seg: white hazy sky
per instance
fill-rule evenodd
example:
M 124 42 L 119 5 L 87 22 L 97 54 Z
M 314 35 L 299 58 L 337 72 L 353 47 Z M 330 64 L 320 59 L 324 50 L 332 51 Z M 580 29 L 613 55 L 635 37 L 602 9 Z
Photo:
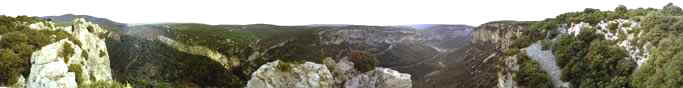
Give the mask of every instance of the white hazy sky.
M 586 8 L 597 8 L 603 10 L 612 10 L 621 3 L 629 8 L 647 7 L 660 8 L 670 1 L 679 6 L 683 5 L 683 0 L 4 0 L 0 5 L 0 14 L 14 16 L 18 15 L 39 16 L 61 15 L 70 13 L 82 15 L 89 15 L 107 18 L 118 22 L 129 23 L 187 22 L 214 24 L 250 24 L 261 23 L 281 25 L 331 24 L 389 25 L 422 24 L 466 24 L 475 26 L 489 21 L 502 20 L 540 20 L 558 15 L 565 12 L 580 11 Z

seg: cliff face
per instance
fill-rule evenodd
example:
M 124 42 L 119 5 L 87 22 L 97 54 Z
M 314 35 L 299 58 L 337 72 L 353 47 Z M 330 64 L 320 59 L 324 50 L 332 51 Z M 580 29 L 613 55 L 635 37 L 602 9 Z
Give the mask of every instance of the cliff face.
M 497 78 L 497 86 L 500 88 L 515 88 L 517 87 L 515 82 L 512 78 L 514 74 L 513 72 L 519 70 L 519 66 L 517 63 L 517 56 L 503 56 L 503 51 L 508 50 L 516 38 L 521 37 L 523 32 L 528 30 L 526 27 L 529 25 L 510 22 L 494 22 L 480 25 L 473 33 L 473 37 L 472 42 L 485 47 L 493 47 L 493 51 L 487 54 L 492 55 L 487 58 L 492 58 L 496 61 L 501 61 L 496 66 L 497 71 L 495 71 Z
M 97 81 L 112 81 L 111 69 L 109 65 L 109 56 L 104 40 L 104 38 L 106 31 L 100 28 L 97 24 L 93 24 L 82 19 L 76 19 L 71 27 L 59 27 L 50 22 L 46 23 L 39 23 L 31 25 L 31 28 L 38 30 L 59 30 L 68 32 L 72 38 L 64 39 L 43 47 L 39 50 L 34 52 L 31 57 L 31 71 L 27 81 L 26 86 L 30 88 L 58 87 L 65 88 L 74 88 L 79 85 L 88 84 Z

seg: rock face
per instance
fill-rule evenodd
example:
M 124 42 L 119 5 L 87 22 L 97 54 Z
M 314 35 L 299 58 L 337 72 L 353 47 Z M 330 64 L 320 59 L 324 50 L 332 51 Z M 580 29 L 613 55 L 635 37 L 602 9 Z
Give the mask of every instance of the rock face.
M 104 40 L 101 36 L 107 32 L 98 26 L 98 25 L 87 22 L 83 19 L 76 19 L 73 23 L 72 27 L 55 27 L 53 23 L 49 22 L 45 23 L 36 23 L 42 25 L 36 25 L 32 24 L 31 27 L 36 30 L 59 30 L 69 32 L 74 39 L 64 39 L 43 47 L 39 50 L 34 52 L 31 57 L 31 63 L 32 65 L 30 74 L 26 83 L 27 88 L 74 88 L 79 85 L 76 81 L 79 77 L 82 83 L 90 83 L 96 81 L 103 81 L 112 80 L 111 73 L 111 69 L 109 66 L 109 57 Z M 74 68 L 81 68 L 80 72 L 71 72 L 70 65 Z M 69 54 L 62 53 L 67 47 L 74 51 Z M 70 47 L 65 46 L 65 44 L 70 45 Z M 59 54 L 65 54 L 62 56 Z
M 303 64 L 298 64 L 286 63 L 291 65 L 290 70 L 284 71 L 277 66 L 282 66 L 282 62 L 278 60 L 278 61 L 271 62 L 263 65 L 255 72 L 252 74 L 252 78 L 248 82 L 246 88 L 332 88 L 332 84 L 333 80 L 332 75 L 325 65 L 317 64 L 310 62 L 306 62 Z
M 411 74 L 403 73 L 387 68 L 378 67 L 374 70 L 363 73 L 360 73 L 353 69 L 353 63 L 343 60 L 336 64 L 336 67 L 334 71 L 330 71 L 327 67 L 335 64 L 326 62 L 326 65 L 309 62 L 305 62 L 304 64 L 296 64 L 288 63 L 292 68 L 288 71 L 284 71 L 280 69 L 282 62 L 279 60 L 262 65 L 257 71 L 252 74 L 252 79 L 248 81 L 246 88 L 343 88 L 412 88 Z M 335 76 L 330 72 L 334 72 Z
M 375 70 L 360 74 L 346 81 L 345 88 L 412 88 L 412 80 L 410 79 L 411 75 L 404 73 L 400 73 L 397 71 L 391 69 L 378 67 L 379 68 L 375 68 Z
M 493 22 L 491 23 L 483 24 L 478 27 L 473 33 L 473 37 L 472 42 L 474 43 L 483 45 L 487 47 L 495 47 L 495 51 L 501 52 L 507 50 L 512 44 L 514 39 L 513 38 L 522 36 L 523 31 L 527 31 L 526 30 L 527 25 L 510 23 L 500 22 Z M 518 88 L 517 84 L 513 79 L 514 72 L 519 70 L 519 65 L 517 64 L 517 60 L 516 56 L 510 56 L 506 57 L 495 57 L 497 58 L 501 58 L 501 63 L 500 67 L 498 72 L 497 70 L 498 85 L 496 85 L 500 88 Z M 493 53 L 493 56 L 500 55 L 500 54 Z
M 64 63 L 64 58 L 58 56 L 59 50 L 62 50 L 62 45 L 67 44 L 67 40 L 61 40 L 61 41 L 48 45 L 44 47 L 40 50 L 33 53 L 31 57 L 31 61 L 32 65 L 31 70 L 27 84 L 27 88 L 47 88 L 51 87 L 68 88 L 76 88 L 77 86 L 76 80 L 74 72 L 67 72 L 68 70 L 67 64 Z
M 71 33 L 76 39 L 82 43 L 81 47 L 84 51 L 76 51 L 77 53 L 85 51 L 88 54 L 84 55 L 80 55 L 86 57 L 80 57 L 83 59 L 73 59 L 75 60 L 80 60 L 84 61 L 84 77 L 88 77 L 93 76 L 91 80 L 112 80 L 112 78 L 109 57 L 104 37 L 99 36 L 104 36 L 107 31 L 101 28 L 96 24 L 88 22 L 81 18 L 82 19 L 75 19 Z M 78 64 L 76 63 L 68 63 L 71 64 Z M 73 62 L 79 62 L 75 61 Z
M 522 36 L 522 31 L 526 30 L 526 26 L 517 25 L 513 24 L 499 23 L 487 23 L 489 24 L 484 24 L 478 27 L 473 33 L 473 37 L 472 42 L 475 43 L 488 43 L 497 44 L 493 46 L 498 50 L 504 50 L 508 48 L 512 43 L 513 37 L 517 37 Z

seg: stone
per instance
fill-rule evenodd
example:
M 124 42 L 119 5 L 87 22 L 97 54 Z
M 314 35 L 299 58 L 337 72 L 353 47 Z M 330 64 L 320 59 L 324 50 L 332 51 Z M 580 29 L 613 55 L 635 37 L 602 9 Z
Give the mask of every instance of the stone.
M 411 75 L 406 73 L 401 73 L 397 71 L 387 68 L 378 67 L 374 70 L 370 71 L 363 74 L 360 74 L 348 80 L 345 84 L 345 88 L 412 88 L 412 84 Z
M 283 63 L 277 59 L 277 61 L 271 62 L 263 65 L 256 71 L 252 74 L 252 78 L 248 82 L 246 88 L 332 88 L 333 84 L 333 79 L 332 75 L 325 65 L 309 62 L 305 62 L 302 64 L 287 63 L 291 66 L 291 71 L 284 71 L 279 69 L 278 66 Z
M 31 70 L 27 84 L 27 88 L 51 88 L 55 87 L 62 88 L 76 88 L 77 84 L 75 80 L 75 73 L 71 72 L 68 72 L 67 64 L 64 63 L 63 58 L 58 56 L 59 50 L 62 50 L 62 46 L 67 40 L 65 39 L 58 42 L 48 45 L 33 53 L 31 57 Z

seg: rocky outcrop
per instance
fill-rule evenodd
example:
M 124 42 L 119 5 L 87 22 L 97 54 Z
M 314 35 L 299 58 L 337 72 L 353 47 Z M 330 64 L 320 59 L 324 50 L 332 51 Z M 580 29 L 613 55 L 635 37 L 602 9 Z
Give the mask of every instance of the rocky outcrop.
M 59 57 L 57 52 L 61 52 L 59 51 L 64 49 L 61 47 L 65 44 L 72 44 L 65 39 L 55 43 L 48 45 L 33 53 L 31 57 L 31 61 L 32 65 L 31 70 L 27 84 L 27 88 L 47 88 L 51 87 L 68 88 L 76 88 L 77 86 L 76 80 L 76 76 L 74 72 L 68 72 L 68 68 L 65 62 L 63 57 Z M 70 46 L 65 48 L 71 48 Z
M 278 66 L 283 66 L 283 62 L 279 61 L 279 60 L 262 65 L 257 71 L 252 74 L 252 78 L 249 81 L 246 88 L 412 88 L 412 84 L 411 75 L 403 73 L 387 68 L 378 67 L 374 70 L 363 73 L 358 72 L 357 70 L 353 69 L 353 63 L 347 60 L 342 60 L 339 62 L 335 62 L 331 59 L 325 59 L 324 64 L 318 64 L 310 62 L 306 62 L 302 64 L 286 63 L 290 69 L 286 70 Z M 332 71 L 328 70 L 327 66 L 335 66 Z
M 504 50 L 508 48 L 512 44 L 513 38 L 517 37 L 522 36 L 522 32 L 526 30 L 526 25 L 510 23 L 486 23 L 488 24 L 484 24 L 480 25 L 475 31 L 473 31 L 472 37 L 473 35 L 472 42 L 475 43 L 485 43 L 496 44 L 493 47 L 498 50 Z
M 252 78 L 248 82 L 246 88 L 332 88 L 333 86 L 332 84 L 333 80 L 332 75 L 325 65 L 317 64 L 310 62 L 306 62 L 302 64 L 289 63 L 285 63 L 279 60 L 277 61 L 271 62 L 263 65 L 256 71 L 252 74 Z
M 493 52 L 493 54 L 504 51 L 509 49 L 513 42 L 515 38 L 523 36 L 523 32 L 527 30 L 526 28 L 528 25 L 523 24 L 519 24 L 515 22 L 493 22 L 491 23 L 483 24 L 478 27 L 473 33 L 473 37 L 472 42 L 478 45 L 482 45 L 488 47 L 493 47 L 498 52 Z M 500 57 L 501 64 L 497 66 L 498 72 L 497 70 L 498 85 L 496 85 L 500 88 L 518 88 L 518 86 L 513 79 L 514 72 L 519 70 L 519 65 L 517 64 L 517 60 L 516 56 L 507 56 L 505 57 Z
M 346 88 L 412 88 L 412 80 L 410 79 L 411 75 L 405 73 L 401 73 L 397 71 L 388 68 L 384 68 L 378 67 L 371 71 L 361 74 L 357 75 L 351 79 L 347 80 L 344 86 Z
M 87 84 L 96 81 L 112 81 L 111 73 L 111 69 L 109 65 L 109 55 L 103 37 L 99 37 L 104 35 L 106 31 L 100 28 L 97 24 L 93 24 L 82 19 L 76 19 L 71 27 L 57 27 L 51 22 L 44 22 L 33 24 L 30 27 L 35 30 L 52 30 L 65 31 L 71 34 L 71 38 L 61 40 L 43 47 L 39 50 L 34 52 L 31 57 L 31 61 L 32 67 L 26 85 L 29 88 L 49 88 L 53 87 L 66 88 L 74 88 L 83 83 Z M 65 53 L 65 50 L 69 50 L 69 53 Z M 81 82 L 76 83 L 76 80 L 80 80 Z

